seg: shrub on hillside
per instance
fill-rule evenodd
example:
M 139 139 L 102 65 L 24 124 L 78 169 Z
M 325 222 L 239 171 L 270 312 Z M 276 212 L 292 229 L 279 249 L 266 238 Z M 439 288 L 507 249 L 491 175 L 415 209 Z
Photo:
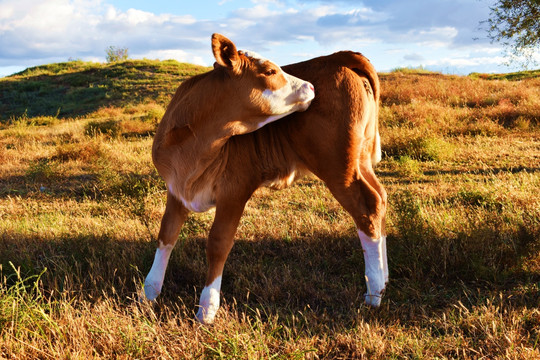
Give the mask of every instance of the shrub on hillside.
M 111 138 L 115 138 L 119 136 L 120 132 L 120 128 L 118 122 L 114 120 L 99 121 L 95 120 L 96 121 L 89 121 L 85 126 L 85 135 L 90 136 L 103 135 L 107 136 Z
M 132 118 L 130 119 L 126 119 L 119 122 L 119 127 L 123 137 L 143 136 L 153 136 L 155 132 L 156 127 L 154 123 L 147 122 L 138 118 Z
M 147 111 L 147 112 L 145 116 L 143 117 L 144 121 L 150 122 L 154 124 L 157 124 L 162 118 L 165 113 L 165 111 L 161 106 L 157 105 L 152 107 Z
M 80 160 L 85 162 L 89 162 L 94 161 L 100 158 L 103 154 L 101 147 L 99 142 L 95 141 L 87 141 L 89 142 L 77 143 L 70 143 L 58 145 L 56 149 L 56 153 L 53 158 L 63 161 L 76 160 Z
M 26 172 L 26 176 L 32 180 L 38 182 L 43 182 L 51 180 L 58 176 L 58 164 L 47 159 L 40 159 L 35 161 L 31 162 Z
M 122 48 L 114 46 L 109 46 L 106 50 L 106 59 L 107 63 L 111 63 L 115 62 L 124 61 L 128 59 L 128 49 L 126 48 Z
M 387 137 L 383 139 L 382 149 L 385 156 L 400 160 L 398 159 L 405 157 L 411 159 L 423 161 L 441 161 L 451 159 L 454 153 L 454 146 L 451 144 L 439 138 L 425 137 L 420 134 L 401 133 L 396 131 L 391 134 L 387 134 Z

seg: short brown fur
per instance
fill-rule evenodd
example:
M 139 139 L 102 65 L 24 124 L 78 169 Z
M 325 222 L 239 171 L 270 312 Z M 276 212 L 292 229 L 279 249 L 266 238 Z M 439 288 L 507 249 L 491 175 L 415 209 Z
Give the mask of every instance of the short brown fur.
M 373 238 L 380 238 L 385 231 L 386 192 L 375 176 L 371 162 L 378 149 L 378 106 L 380 90 L 378 77 L 372 65 L 362 54 L 351 52 L 339 52 L 334 54 L 283 67 L 287 73 L 312 83 L 317 94 L 308 111 L 293 114 L 253 132 L 236 136 L 233 128 L 225 131 L 217 126 L 193 128 L 189 119 L 178 106 L 181 100 L 199 110 L 193 116 L 212 118 L 214 112 L 234 112 L 238 110 L 219 99 L 215 104 L 202 104 L 190 90 L 198 83 L 214 81 L 225 75 L 219 67 L 210 72 L 193 78 L 182 84 L 174 96 L 158 129 L 153 148 L 153 159 L 158 170 L 168 183 L 182 182 L 181 190 L 188 198 L 205 187 L 211 188 L 216 209 L 215 219 L 208 238 L 207 253 L 209 268 L 206 284 L 210 284 L 222 272 L 225 261 L 232 247 L 234 235 L 246 202 L 258 187 L 271 183 L 285 184 L 292 173 L 312 172 L 326 183 L 334 196 L 352 216 L 358 228 Z M 173 244 L 188 211 L 177 198 L 169 194 L 159 241 Z M 175 224 L 164 231 L 168 218 Z

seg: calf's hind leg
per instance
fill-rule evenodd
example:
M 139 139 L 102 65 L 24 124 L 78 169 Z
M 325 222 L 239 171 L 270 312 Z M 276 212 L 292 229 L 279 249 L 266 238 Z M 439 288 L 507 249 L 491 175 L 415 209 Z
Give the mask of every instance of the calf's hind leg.
M 168 192 L 165 212 L 162 219 L 158 239 L 158 247 L 156 251 L 154 261 L 150 271 L 145 279 L 144 288 L 145 297 L 149 300 L 155 300 L 161 291 L 167 266 L 170 256 L 178 237 L 181 227 L 188 216 L 189 212 L 180 201 L 176 199 L 173 195 Z
M 357 168 L 354 178 L 348 184 L 338 183 L 327 183 L 332 193 L 340 203 L 352 216 L 356 224 L 359 236 L 364 253 L 366 286 L 365 302 L 369 305 L 377 307 L 380 305 L 383 292 L 388 281 L 388 272 L 386 248 L 385 218 L 386 206 L 386 192 L 375 176 L 371 164 Z
M 220 305 L 220 292 L 222 275 L 225 263 L 234 243 L 234 238 L 238 224 L 244 209 L 245 201 L 234 200 L 234 201 L 217 201 L 215 218 L 209 234 L 206 250 L 208 265 L 208 271 L 205 286 L 200 296 L 199 309 L 196 315 L 196 319 L 204 324 L 210 324 L 214 322 L 214 319 Z

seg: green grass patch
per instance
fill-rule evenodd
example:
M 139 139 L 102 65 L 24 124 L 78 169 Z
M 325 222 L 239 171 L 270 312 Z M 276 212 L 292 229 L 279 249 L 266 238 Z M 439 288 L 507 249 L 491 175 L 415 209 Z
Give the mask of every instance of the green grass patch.
M 111 138 L 115 138 L 119 136 L 120 132 L 120 127 L 118 121 L 114 120 L 107 120 L 103 121 L 99 120 L 97 121 L 89 121 L 85 126 L 85 135 L 90 136 L 104 135 Z
M 537 78 L 540 77 L 540 69 L 536 70 L 526 70 L 517 72 L 498 74 L 474 73 L 469 74 L 469 77 L 476 79 L 495 80 L 502 80 L 517 81 L 527 79 Z
M 416 134 L 408 132 L 400 134 L 396 131 L 396 136 L 385 139 L 382 145 L 382 150 L 385 156 L 396 159 L 402 164 L 406 163 L 410 160 L 427 161 L 437 161 L 450 160 L 454 155 L 454 146 L 450 143 L 440 138 L 430 137 L 426 137 L 420 134 Z
M 391 70 L 391 73 L 405 74 L 426 75 L 441 75 L 441 72 L 433 71 L 427 69 L 423 66 L 421 65 L 417 67 L 398 67 Z
M 53 180 L 58 176 L 57 163 L 48 159 L 39 159 L 39 160 L 31 162 L 26 171 L 26 175 L 31 181 L 38 182 L 47 182 Z

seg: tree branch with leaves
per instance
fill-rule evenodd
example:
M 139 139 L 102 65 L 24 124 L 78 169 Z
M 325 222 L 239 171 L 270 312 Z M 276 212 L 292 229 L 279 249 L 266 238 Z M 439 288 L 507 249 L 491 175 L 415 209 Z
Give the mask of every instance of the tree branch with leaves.
M 494 6 L 490 7 L 490 18 L 483 23 L 488 23 L 488 36 L 492 42 L 499 42 L 506 47 L 511 62 L 515 61 L 523 63 L 526 66 L 530 64 L 539 62 L 534 57 L 535 53 L 540 49 L 540 0 L 498 0 Z

